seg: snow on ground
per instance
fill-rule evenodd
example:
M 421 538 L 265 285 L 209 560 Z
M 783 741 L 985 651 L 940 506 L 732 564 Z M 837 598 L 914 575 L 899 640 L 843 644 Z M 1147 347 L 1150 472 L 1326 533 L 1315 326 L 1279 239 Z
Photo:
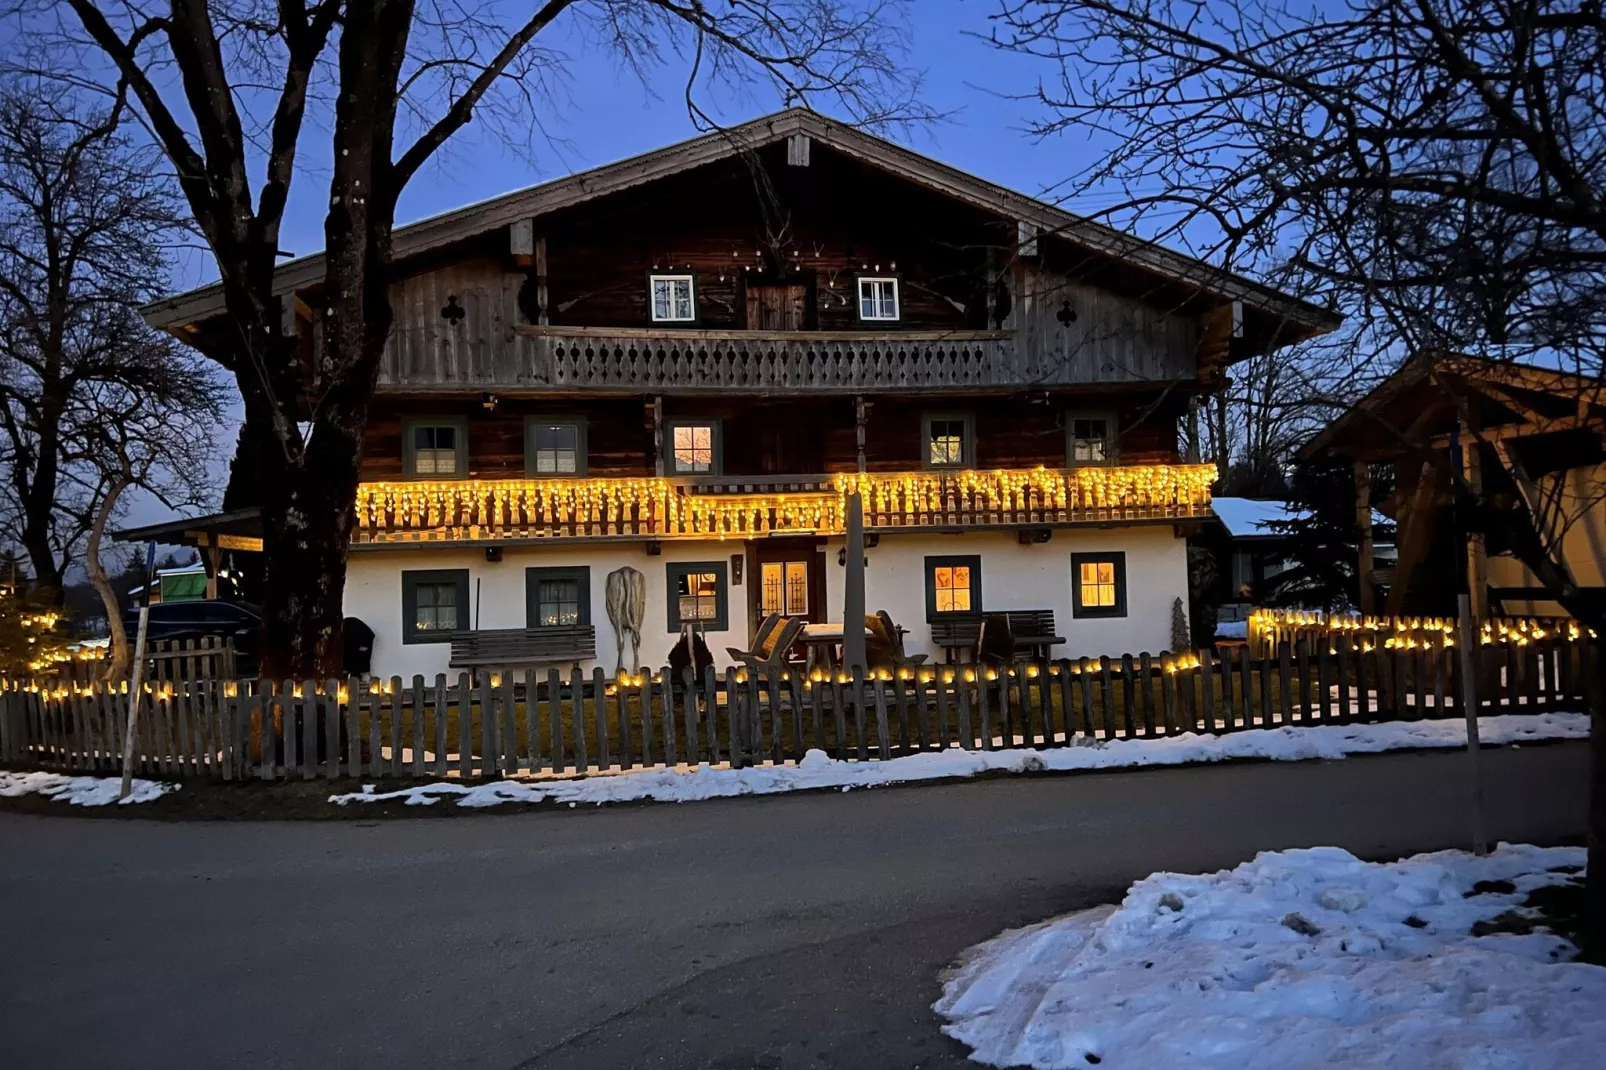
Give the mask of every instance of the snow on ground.
M 1155 874 L 1134 884 L 1119 907 L 1107 906 L 1007 932 L 971 950 L 949 977 L 934 1009 L 949 1021 L 943 1030 L 974 1049 L 973 1059 L 998 1066 L 1135 1068 L 1174 1067 L 1273 1070 L 1326 1067 L 1552 1070 L 1601 1066 L 1606 1047 L 1606 968 L 1568 962 L 1572 945 L 1546 932 L 1471 937 L 1472 923 L 1519 907 L 1535 887 L 1560 883 L 1585 862 L 1583 849 L 1503 845 L 1485 859 L 1450 850 L 1372 865 L 1333 847 L 1266 853 L 1232 870 L 1206 875 Z M 1499 891 L 1473 892 L 1479 881 L 1506 881 Z
M 101 806 L 119 802 L 125 804 L 150 802 L 167 793 L 179 790 L 179 784 L 135 779 L 128 799 L 119 800 L 121 777 L 72 776 L 50 772 L 16 772 L 0 770 L 0 797 L 17 797 L 30 794 L 39 794 L 55 800 L 81 806 Z
M 1153 739 L 1079 741 L 1076 746 L 1042 750 L 1013 748 L 990 751 L 943 750 L 872 762 L 835 761 L 819 750 L 810 750 L 798 765 L 769 765 L 743 769 L 707 766 L 647 769 L 574 779 L 505 780 L 479 784 L 439 782 L 383 792 L 368 784 L 362 792 L 330 796 L 331 803 L 403 801 L 410 805 L 430 805 L 442 797 L 457 797 L 459 805 L 476 807 L 547 801 L 596 804 L 645 800 L 680 801 L 825 788 L 848 790 L 903 782 L 975 776 L 984 773 L 1094 770 L 1241 759 L 1300 760 L 1342 758 L 1350 754 L 1402 749 L 1464 747 L 1466 726 L 1458 719 L 1365 725 L 1330 725 L 1244 730 L 1221 736 L 1192 734 Z M 1589 718 L 1582 714 L 1548 713 L 1532 715 L 1501 715 L 1479 718 L 1480 738 L 1486 744 L 1504 744 L 1551 739 L 1587 739 Z

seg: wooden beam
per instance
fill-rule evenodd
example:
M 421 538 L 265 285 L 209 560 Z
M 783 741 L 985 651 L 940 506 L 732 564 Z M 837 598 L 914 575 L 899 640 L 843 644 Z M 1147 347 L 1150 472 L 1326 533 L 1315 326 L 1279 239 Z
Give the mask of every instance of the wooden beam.
M 862 395 L 855 396 L 855 431 L 857 472 L 862 473 L 867 472 L 866 439 L 867 412 L 868 407 Z
M 547 242 L 544 235 L 534 240 L 533 252 L 536 287 L 537 315 L 537 325 L 544 326 L 549 324 L 549 304 Z
M 795 133 L 788 136 L 787 141 L 787 162 L 789 166 L 800 167 L 810 167 L 811 139 L 806 133 Z
M 1371 615 L 1375 613 L 1376 592 L 1374 582 L 1374 553 L 1370 497 L 1371 489 L 1369 465 L 1364 461 L 1356 460 L 1353 465 L 1356 490 L 1355 520 L 1358 534 L 1358 550 L 1357 569 L 1359 608 L 1363 615 Z
M 1431 543 L 1437 515 L 1436 500 L 1439 482 L 1436 468 L 1430 461 L 1421 465 L 1410 497 L 1401 497 L 1400 514 L 1397 518 L 1397 560 L 1393 585 L 1390 589 L 1386 611 L 1392 616 L 1402 612 L 1404 599 L 1414 567 L 1424 558 Z
M 651 398 L 650 414 L 655 460 L 655 475 L 662 478 L 665 474 L 666 470 L 664 451 L 663 422 L 663 400 L 661 395 L 656 395 Z
M 1035 257 L 1039 255 L 1039 228 L 1033 223 L 1022 220 L 1017 222 L 1017 247 L 1018 255 L 1022 257 Z
M 1467 561 L 1467 582 L 1471 615 L 1474 621 L 1481 621 L 1489 615 L 1486 541 L 1482 533 L 1472 532 L 1467 535 L 1466 551 Z M 1482 497 L 1482 467 L 1478 441 L 1472 433 L 1468 419 L 1463 409 L 1463 426 L 1466 430 L 1462 437 L 1461 447 L 1462 475 L 1476 496 Z
M 510 253 L 515 257 L 529 257 L 534 255 L 534 219 L 526 218 L 515 221 L 509 225 Z

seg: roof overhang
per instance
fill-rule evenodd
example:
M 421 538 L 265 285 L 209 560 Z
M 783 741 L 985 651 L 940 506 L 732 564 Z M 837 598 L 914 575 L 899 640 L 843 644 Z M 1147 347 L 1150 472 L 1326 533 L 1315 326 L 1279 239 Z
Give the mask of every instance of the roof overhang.
M 166 544 L 248 551 L 260 551 L 262 547 L 262 523 L 260 509 L 254 507 L 196 517 L 174 519 L 156 524 L 118 530 L 111 535 L 118 542 L 140 542 L 153 541 Z
M 971 175 L 848 125 L 804 109 L 794 108 L 608 165 L 460 208 L 394 229 L 392 243 L 396 263 L 526 219 L 535 218 L 773 144 L 795 134 L 803 134 L 843 154 L 905 178 L 977 208 L 1035 226 L 1041 234 L 1055 236 L 1231 302 L 1241 302 L 1288 326 L 1279 336 L 1285 344 L 1338 328 L 1342 318 L 1333 312 L 1171 250 Z M 174 330 L 224 313 L 222 284 L 212 284 L 148 304 L 141 310 L 148 324 Z M 275 269 L 274 290 L 281 295 L 321 284 L 325 274 L 325 256 L 319 253 L 289 261 Z

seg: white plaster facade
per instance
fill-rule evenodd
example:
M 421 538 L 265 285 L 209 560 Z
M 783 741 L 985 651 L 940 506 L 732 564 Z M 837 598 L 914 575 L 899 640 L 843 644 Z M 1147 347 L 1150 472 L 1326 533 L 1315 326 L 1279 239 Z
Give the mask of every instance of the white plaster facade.
M 1065 644 L 1054 649 L 1055 658 L 1168 650 L 1174 600 L 1188 596 L 1186 543 L 1168 524 L 1117 528 L 1061 529 L 1046 543 L 1022 546 L 1013 530 L 958 534 L 882 534 L 879 545 L 867 550 L 866 605 L 871 612 L 884 609 L 908 631 L 905 642 L 909 653 L 943 654 L 933 646 L 926 616 L 925 560 L 926 556 L 980 555 L 982 609 L 1052 609 Z M 642 665 L 663 666 L 679 634 L 668 625 L 667 563 L 721 561 L 732 576 L 732 557 L 745 555 L 745 542 L 664 541 L 660 555 L 650 556 L 642 542 L 505 547 L 501 562 L 488 562 L 482 548 L 414 547 L 353 551 L 349 558 L 344 612 L 365 621 L 376 633 L 372 670 L 380 676 L 449 673 L 449 643 L 402 643 L 402 571 L 418 569 L 466 569 L 469 573 L 469 623 L 479 630 L 526 627 L 525 568 L 589 566 L 590 616 L 596 631 L 598 661 L 581 663 L 587 671 L 597 663 L 612 671 L 617 643 L 604 606 L 605 579 L 611 571 L 627 564 L 644 573 L 647 595 L 640 654 Z M 1126 615 L 1081 620 L 1074 616 L 1072 553 L 1109 551 L 1125 553 Z M 748 585 L 755 581 L 743 563 L 743 585 L 728 590 L 728 630 L 705 633 L 718 665 L 728 664 L 727 646 L 746 647 L 749 638 Z M 845 569 L 837 561 L 844 539 L 826 541 L 826 619 L 841 620 Z

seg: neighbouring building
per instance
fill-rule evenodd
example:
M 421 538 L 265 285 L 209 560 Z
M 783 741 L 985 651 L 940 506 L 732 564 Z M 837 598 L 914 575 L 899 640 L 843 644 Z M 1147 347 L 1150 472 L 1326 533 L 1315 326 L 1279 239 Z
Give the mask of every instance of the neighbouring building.
M 661 665 L 685 623 L 698 624 L 722 664 L 769 612 L 841 619 L 845 488 L 863 491 L 868 541 L 865 601 L 906 628 L 909 651 L 935 653 L 931 622 L 993 609 L 1052 610 L 1067 656 L 1168 648 L 1174 600 L 1188 597 L 1186 533 L 1208 518 L 1213 467 L 1183 463 L 1177 433 L 1195 395 L 1220 387 L 1231 362 L 1334 328 L 1332 313 L 979 179 L 808 111 L 792 110 L 396 229 L 395 319 L 366 436 L 345 610 L 374 629 L 376 672 L 429 675 L 449 668 L 453 632 L 590 628 L 573 659 L 613 667 L 617 643 L 607 595 L 609 575 L 633 568 L 646 587 L 640 658 Z M 278 268 L 288 314 L 314 354 L 323 258 L 314 255 Z M 182 336 L 223 311 L 215 286 L 151 306 L 147 319 Z
M 1474 616 L 1560 616 L 1566 614 L 1508 547 L 1474 530 L 1456 510 L 1451 483 L 1452 471 L 1483 490 L 1494 509 L 1524 502 L 1545 546 L 1556 547 L 1584 596 L 1606 600 L 1606 400 L 1600 380 L 1551 352 L 1517 360 L 1434 352 L 1414 356 L 1302 449 L 1301 457 L 1323 456 L 1355 462 L 1358 488 L 1357 515 L 1373 504 L 1396 522 L 1396 562 L 1387 578 L 1375 574 L 1369 540 L 1361 539 L 1360 574 L 1375 581 L 1361 587 L 1375 599 L 1362 610 L 1397 614 L 1454 616 L 1459 593 L 1468 591 Z M 1394 491 L 1385 501 L 1370 502 L 1368 465 L 1391 465 Z M 1556 366 L 1546 367 L 1530 362 L 1547 359 Z M 1386 586 L 1386 602 L 1375 595 Z

